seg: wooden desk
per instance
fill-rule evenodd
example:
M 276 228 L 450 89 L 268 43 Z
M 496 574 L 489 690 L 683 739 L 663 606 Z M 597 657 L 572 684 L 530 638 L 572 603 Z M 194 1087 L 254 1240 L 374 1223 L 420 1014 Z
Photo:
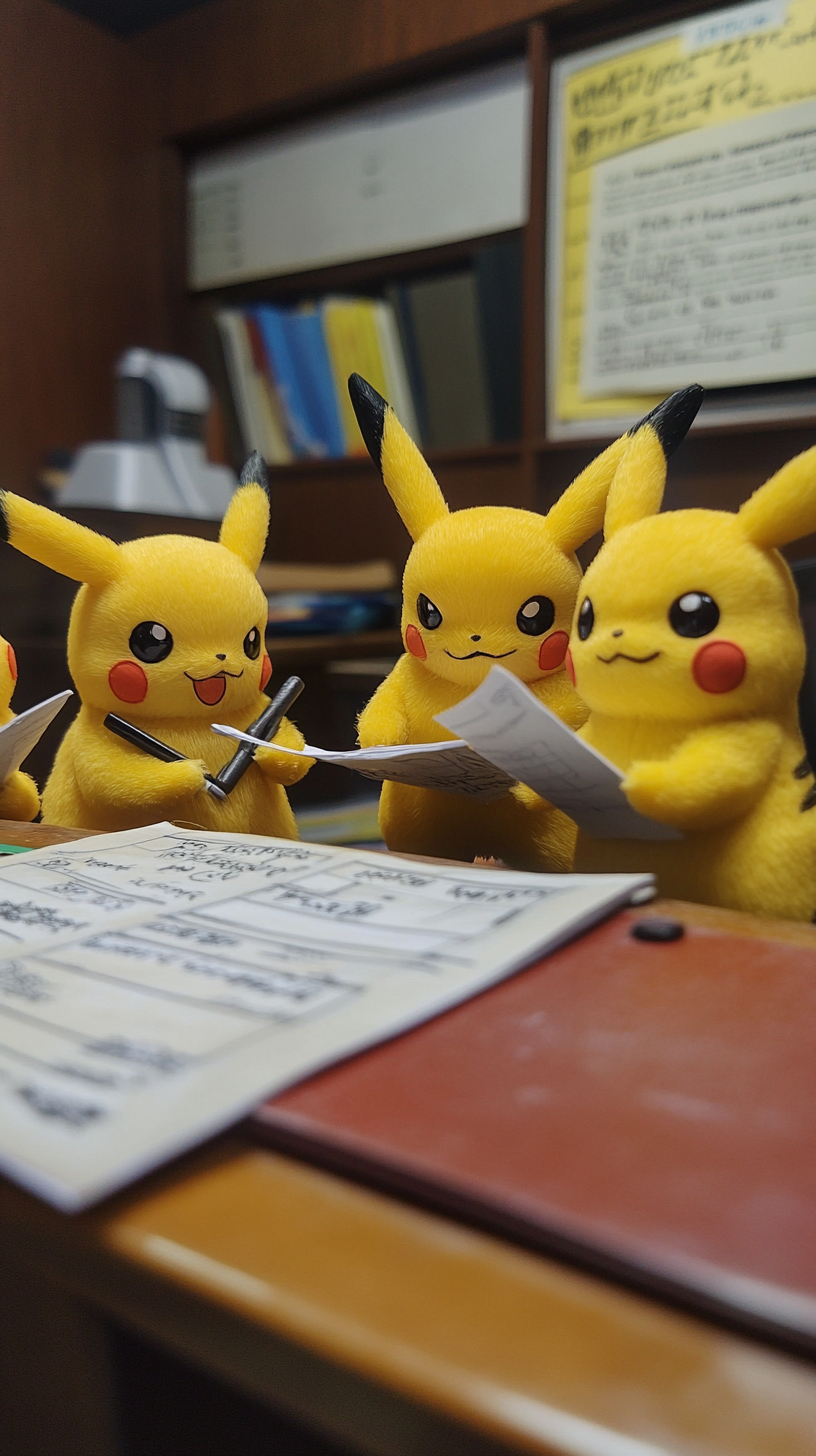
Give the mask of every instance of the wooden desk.
M 816 1456 L 816 1370 L 592 1278 L 257 1147 L 240 1132 L 222 1138 L 88 1214 L 67 1219 L 8 1184 L 0 1185 L 0 1448 L 5 1456 L 120 1456 L 127 1448 L 117 1436 L 108 1322 L 135 1332 L 352 1451 L 388 1456 L 474 1456 L 511 1449 L 570 1456 L 806 1456 Z M 58 831 L 0 823 L 0 842 L 52 842 Z

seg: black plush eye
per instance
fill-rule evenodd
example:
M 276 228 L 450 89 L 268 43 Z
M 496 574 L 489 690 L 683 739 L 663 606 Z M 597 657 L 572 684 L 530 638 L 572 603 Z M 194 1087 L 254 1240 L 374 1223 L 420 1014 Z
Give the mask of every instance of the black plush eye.
M 594 625 L 594 610 L 590 599 L 586 597 L 581 606 L 578 617 L 577 628 L 579 639 L 583 641 L 587 640 L 591 633 Z
M 717 604 L 711 597 L 704 593 L 693 591 L 685 594 L 674 601 L 669 610 L 669 622 L 675 632 L 684 637 L 695 638 L 707 635 L 715 629 L 720 619 L 720 612 Z
M 417 612 L 421 625 L 427 629 L 434 630 L 442 624 L 442 615 L 438 608 L 423 594 L 419 594 L 417 601 Z
M 516 621 L 519 628 L 523 633 L 533 636 L 541 635 L 552 626 L 555 616 L 555 608 L 553 603 L 547 596 L 535 596 L 530 598 L 522 605 L 517 614 Z
M 146 663 L 156 663 L 168 657 L 173 648 L 173 639 L 167 628 L 155 621 L 143 621 L 134 628 L 129 639 L 130 650 L 135 657 Z
M 260 653 L 261 645 L 261 633 L 257 627 L 253 627 L 247 634 L 243 643 L 243 649 L 246 656 L 251 660 L 257 659 Z

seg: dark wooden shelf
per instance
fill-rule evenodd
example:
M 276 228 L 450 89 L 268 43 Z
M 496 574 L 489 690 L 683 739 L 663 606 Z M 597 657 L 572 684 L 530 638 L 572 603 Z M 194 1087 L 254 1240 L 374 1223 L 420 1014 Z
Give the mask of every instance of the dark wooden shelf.
M 616 437 L 611 430 L 602 434 L 581 434 L 557 439 L 541 438 L 531 442 L 524 441 L 493 443 L 483 446 L 451 448 L 424 452 L 428 462 L 434 470 L 442 471 L 449 467 L 465 466 L 478 470 L 480 466 L 492 468 L 501 463 L 519 465 L 524 455 L 546 456 L 578 450 L 602 450 Z M 331 482 L 334 478 L 363 473 L 367 475 L 375 468 L 369 458 L 356 456 L 327 459 L 300 459 L 287 464 L 269 466 L 270 482 L 274 485 L 298 484 L 304 480 Z M 746 419 L 730 422 L 704 421 L 691 426 L 688 439 L 740 436 L 816 428 L 816 410 L 787 418 Z
M 694 423 L 688 433 L 689 439 L 743 436 L 757 433 L 762 434 L 811 428 L 816 430 L 816 410 L 785 418 L 773 417 L 754 419 L 747 416 L 742 420 L 730 422 L 704 421 Z M 594 449 L 600 451 L 616 437 L 612 431 L 608 433 L 593 435 L 577 435 L 564 438 L 538 440 L 532 448 L 537 453 L 545 455 L 578 449 Z
M 342 262 L 284 275 L 260 277 L 188 292 L 190 303 L 212 307 L 273 300 L 283 302 L 318 296 L 351 289 L 374 296 L 381 295 L 383 282 L 468 266 L 477 250 L 498 240 L 520 235 L 518 228 L 503 231 L 388 255 Z
M 398 629 L 392 628 L 353 634 L 303 635 L 284 637 L 267 636 L 266 645 L 275 668 L 330 661 L 337 659 L 367 658 L 399 654 L 402 650 L 402 639 Z
M 330 479 L 336 476 L 347 476 L 361 471 L 366 474 L 378 473 L 368 455 L 323 459 L 315 457 L 302 458 L 283 464 L 267 464 L 271 486 L 290 483 L 296 484 L 307 478 L 311 480 Z M 518 463 L 524 447 L 521 442 L 500 442 L 477 446 L 462 446 L 423 452 L 432 468 L 461 465 L 478 466 L 483 463 L 491 466 L 503 461 Z

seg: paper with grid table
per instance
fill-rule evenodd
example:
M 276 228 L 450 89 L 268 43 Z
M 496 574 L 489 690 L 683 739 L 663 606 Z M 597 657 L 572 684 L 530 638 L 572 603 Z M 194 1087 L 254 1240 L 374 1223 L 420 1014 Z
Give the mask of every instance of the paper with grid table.
M 0 866 L 0 1169 L 55 1205 L 69 1211 L 81 1208 L 233 1122 L 267 1096 L 333 1062 L 400 1032 L 471 996 L 569 939 L 619 905 L 651 892 L 650 875 L 548 876 L 455 865 L 432 865 L 382 854 L 252 836 L 199 833 L 164 824 L 35 851 Z

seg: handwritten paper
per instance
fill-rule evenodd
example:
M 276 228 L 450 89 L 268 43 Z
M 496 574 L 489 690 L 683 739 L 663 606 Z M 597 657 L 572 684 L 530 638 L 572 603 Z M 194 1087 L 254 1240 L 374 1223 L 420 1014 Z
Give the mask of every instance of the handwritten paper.
M 581 382 L 584 394 L 678 388 L 692 379 L 711 387 L 807 377 L 816 361 L 816 100 L 697 133 L 671 138 L 641 151 L 602 162 L 594 169 Z
M 436 743 L 384 746 L 341 752 L 335 752 L 308 745 L 302 750 L 284 749 L 275 743 L 275 750 L 318 760 L 354 770 L 370 780 L 394 782 L 467 795 L 489 803 L 504 796 L 516 781 L 500 768 L 488 762 L 460 739 Z M 268 748 L 269 743 L 226 725 L 212 724 L 213 732 Z
M 791 108 L 816 97 L 816 0 L 761 0 L 686 21 L 680 21 L 556 61 L 552 71 L 551 88 L 547 287 L 550 307 L 548 429 L 555 438 L 580 433 L 613 432 L 645 414 L 666 387 L 641 379 L 638 393 L 622 393 L 608 380 L 606 396 L 585 394 L 583 384 L 595 173 L 611 159 L 643 162 L 670 138 L 685 136 L 691 145 L 704 146 L 712 129 Z
M 4 781 L 10 773 L 18 769 L 35 746 L 53 719 L 72 695 L 71 690 L 66 690 L 49 698 L 16 716 L 0 728 L 0 782 Z
M 436 719 L 451 731 L 459 732 L 483 755 L 571 817 L 583 831 L 597 838 L 680 839 L 679 831 L 642 816 L 630 806 L 620 786 L 624 775 L 540 702 L 521 681 L 504 668 L 494 666 L 483 683 L 466 699 Z
M 38 851 L 0 867 L 0 924 L 19 939 L 0 954 L 0 1168 L 63 1210 L 81 1208 L 237 1119 L 267 1096 L 332 1062 L 417 1024 L 479 991 L 578 933 L 618 905 L 651 894 L 651 875 L 551 876 L 423 864 L 373 853 L 240 835 L 200 834 L 163 824 Z

